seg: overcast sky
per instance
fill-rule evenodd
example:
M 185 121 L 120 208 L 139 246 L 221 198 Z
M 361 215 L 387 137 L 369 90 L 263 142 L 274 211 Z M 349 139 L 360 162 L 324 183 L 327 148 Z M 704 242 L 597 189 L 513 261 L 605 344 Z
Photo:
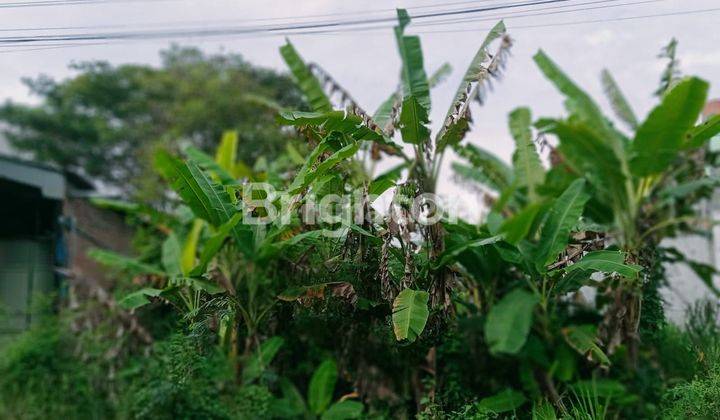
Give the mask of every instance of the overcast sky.
M 473 21 L 431 26 L 411 26 L 409 31 L 421 34 L 428 73 L 448 61 L 454 68 L 452 76 L 432 93 L 433 110 L 431 118 L 435 124 L 441 122 L 464 70 L 493 21 L 504 16 L 509 31 L 515 42 L 505 77 L 490 95 L 484 108 L 474 110 L 475 124 L 469 140 L 493 151 L 507 160 L 513 151 L 507 127 L 507 115 L 514 107 L 525 105 L 532 109 L 534 117 L 562 115 L 562 100 L 551 85 L 542 78 L 531 57 L 541 47 L 577 82 L 586 89 L 605 107 L 598 75 L 602 68 L 609 68 L 641 117 L 653 104 L 652 92 L 656 89 L 664 63 L 655 58 L 660 50 L 674 35 L 679 41 L 679 56 L 683 73 L 701 76 L 713 84 L 711 97 L 720 97 L 720 2 L 716 0 L 570 0 L 562 2 L 455 16 Z M 400 1 L 290 0 L 239 1 L 225 0 L 164 0 L 146 1 L 90 0 L 90 4 L 25 7 L 7 7 L 18 0 L 0 2 L 1 37 L 36 35 L 195 28 L 234 28 L 242 26 L 362 19 L 392 16 L 394 7 L 407 7 L 411 15 L 444 11 L 522 3 L 529 0 L 491 0 L 442 2 L 435 0 Z M 73 61 L 98 60 L 158 64 L 158 51 L 173 43 L 197 46 L 208 52 L 229 51 L 240 54 L 253 63 L 285 71 L 277 49 L 284 41 L 284 35 L 258 36 L 235 35 L 214 38 L 204 37 L 133 41 L 117 41 L 103 44 L 48 48 L 47 44 L 0 47 L 0 96 L 19 101 L 33 101 L 20 78 L 44 73 L 59 79 L 71 74 L 67 67 Z M 399 63 L 391 28 L 370 31 L 329 32 L 289 36 L 305 59 L 319 63 L 349 90 L 363 107 L 372 111 L 396 87 Z M 694 14 L 666 14 L 715 9 Z M 521 17 L 517 14 L 545 14 Z

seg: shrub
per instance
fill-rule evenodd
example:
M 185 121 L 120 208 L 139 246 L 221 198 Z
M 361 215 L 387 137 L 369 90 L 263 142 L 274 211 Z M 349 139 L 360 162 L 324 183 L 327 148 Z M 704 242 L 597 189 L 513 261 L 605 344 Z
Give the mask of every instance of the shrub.
M 720 412 L 720 366 L 716 365 L 710 372 L 694 380 L 676 386 L 667 391 L 663 398 L 663 410 L 662 414 L 664 419 L 712 419 L 716 418 Z
M 104 387 L 99 385 L 108 378 L 98 374 L 96 369 L 79 359 L 74 352 L 74 340 L 60 320 L 54 317 L 44 321 L 22 334 L 5 347 L 0 355 L 0 407 L 7 417 L 27 419 L 62 418 L 104 418 L 112 412 Z

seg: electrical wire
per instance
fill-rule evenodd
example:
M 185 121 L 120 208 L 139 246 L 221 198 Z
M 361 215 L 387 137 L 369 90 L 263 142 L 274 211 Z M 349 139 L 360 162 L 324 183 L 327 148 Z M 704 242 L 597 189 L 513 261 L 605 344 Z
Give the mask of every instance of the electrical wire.
M 29 32 L 27 31 L 74 30 L 106 29 L 115 28 L 150 27 L 168 27 L 186 25 L 200 25 L 207 27 L 224 23 L 235 24 L 252 22 L 288 20 L 294 21 L 318 17 L 324 17 L 371 14 L 392 12 L 392 17 L 389 19 L 395 20 L 395 15 L 396 9 L 375 9 L 362 12 L 344 12 L 288 17 L 241 19 L 195 20 L 185 21 L 163 22 L 150 22 L 130 24 L 114 24 L 75 26 L 41 27 L 7 28 L 0 28 L 0 32 Z M 474 3 L 483 3 L 496 0 L 472 0 L 470 1 L 449 2 L 442 4 L 438 4 L 407 7 L 408 11 L 419 9 L 432 8 L 436 8 L 444 6 Z M 589 3 L 581 3 L 577 4 L 567 4 L 542 8 L 535 8 L 532 10 L 545 10 L 572 7 Z M 603 0 L 590 3 L 598 3 L 615 2 L 621 0 Z M 520 11 L 518 12 L 508 12 L 507 15 L 511 15 L 517 13 L 523 13 L 528 11 Z M 411 15 L 416 20 L 419 17 Z M 172 0 L 159 0 L 162 1 L 174 1 Z
M 537 24 L 517 25 L 512 25 L 512 30 L 523 29 L 529 29 L 601 23 L 634 20 L 688 15 L 708 13 L 714 13 L 720 11 L 720 7 L 716 8 L 710 8 L 690 10 L 683 10 L 671 12 L 651 14 L 590 19 L 562 22 L 553 22 Z M 421 30 L 416 32 L 422 34 L 445 34 L 469 32 L 479 32 L 486 31 L 490 28 L 462 28 L 458 29 L 436 30 Z M 314 35 L 317 33 L 310 31 L 286 33 L 276 33 L 264 34 L 273 36 L 286 35 L 300 36 L 301 35 Z M 90 45 L 87 43 L 70 42 L 65 44 L 56 44 L 60 48 L 64 47 Z M 341 31 L 331 32 L 323 31 L 318 33 L 341 35 L 345 33 Z M 14 52 L 23 50 L 16 49 L 12 50 L 0 50 L 0 54 Z M 234 36 L 239 37 L 243 36 L 248 37 L 259 34 L 246 33 Z M 647 0 L 631 4 L 647 3 L 657 0 Z M 11 48 L 14 45 L 3 45 L 0 42 L 0 47 Z M 118 41 L 102 44 L 115 45 Z M 376 31 L 381 28 L 367 29 Z M 45 44 L 47 49 L 51 44 Z M 133 40 L 141 40 L 139 39 L 130 39 Z
M 295 21 L 319 17 L 348 16 L 361 16 L 369 14 L 386 13 L 392 13 L 391 19 L 395 20 L 395 13 L 397 9 L 376 9 L 360 12 L 341 12 L 321 14 L 309 15 L 263 18 L 241 19 L 190 20 L 181 21 L 159 22 L 147 22 L 131 24 L 111 24 L 76 26 L 40 27 L 0 28 L 0 32 L 14 32 L 37 31 L 60 30 L 83 30 L 94 29 L 127 28 L 142 26 L 152 26 L 169 27 L 181 25 L 194 25 L 198 24 L 204 27 L 212 26 L 214 24 L 234 24 L 258 22 L 271 21 Z M 417 9 L 436 8 L 451 5 L 483 3 L 498 0 L 472 0 L 468 1 L 450 2 L 440 4 L 414 6 L 408 7 L 405 9 L 409 11 Z M 175 1 L 173 0 L 156 0 L 159 1 Z M 562 7 L 571 7 L 571 5 L 566 5 Z
M 568 6 L 556 6 L 534 9 L 531 13 L 524 12 L 508 14 L 502 14 L 488 15 L 481 17 L 472 17 L 454 18 L 442 20 L 435 20 L 431 22 L 420 22 L 414 26 L 435 26 L 441 24 L 450 24 L 489 21 L 500 19 L 508 20 L 529 17 L 546 16 L 584 11 L 622 7 L 661 2 L 667 0 L 645 0 L 599 6 L 583 7 L 577 6 L 612 3 L 619 0 L 597 0 Z M 578 7 L 577 8 L 566 10 L 556 10 L 557 8 Z M 546 10 L 555 10 L 550 12 L 536 13 L 536 12 Z
M 584 7 L 580 8 L 579 6 L 614 2 L 620 0 L 597 0 L 570 5 L 533 9 L 533 13 L 522 12 L 455 18 L 414 23 L 412 27 L 425 27 L 430 26 L 469 23 L 500 20 L 498 19 L 509 20 L 530 17 L 548 16 L 552 15 L 592 10 L 631 6 L 660 2 L 666 0 L 643 0 L 602 6 Z M 382 30 L 391 27 L 386 25 L 376 25 L 357 28 L 347 28 L 342 32 L 366 32 Z M 327 33 L 328 34 L 340 34 L 341 32 L 334 30 L 313 30 L 315 31 L 294 32 L 286 35 L 311 35 Z M 536 13 L 535 11 L 545 10 L 574 7 L 575 9 Z M 414 31 L 417 33 L 426 33 L 428 32 Z
M 0 45 L 12 43 L 19 44 L 46 41 L 81 41 L 170 38 L 177 37 L 214 36 L 234 35 L 257 32 L 261 33 L 330 28 L 340 28 L 377 23 L 389 23 L 397 21 L 395 17 L 383 17 L 379 18 L 373 18 L 339 21 L 328 21 L 312 22 L 301 24 L 229 28 L 221 28 L 167 31 L 150 31 L 68 34 L 56 35 L 40 35 L 20 37 L 0 37 Z M 489 11 L 556 3 L 565 3 L 571 0 L 538 0 L 457 10 L 434 11 L 415 15 L 413 19 L 423 19 L 446 16 L 458 16 Z
M 174 1 L 172 0 L 39 0 L 41 1 L 29 2 L 13 2 L 0 4 L 0 8 L 10 8 L 45 7 L 68 6 L 84 5 L 107 4 L 117 2 L 127 3 L 140 2 L 147 2 Z
M 597 19 L 563 22 L 557 22 L 544 24 L 522 25 L 513 26 L 512 29 L 529 29 L 553 27 L 579 25 L 611 22 L 615 22 L 642 19 L 688 15 L 703 13 L 711 13 L 720 11 L 720 7 L 712 8 L 673 12 L 644 15 L 629 16 L 621 17 Z M 434 31 L 423 31 L 422 34 L 445 33 L 454 33 L 469 32 L 486 31 L 491 28 L 477 29 L 436 30 Z

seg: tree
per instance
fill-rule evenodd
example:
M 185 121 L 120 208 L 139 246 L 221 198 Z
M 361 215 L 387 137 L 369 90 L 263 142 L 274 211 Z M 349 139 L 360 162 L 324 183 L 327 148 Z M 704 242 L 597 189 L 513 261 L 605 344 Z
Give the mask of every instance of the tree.
M 302 105 L 301 97 L 290 79 L 271 70 L 254 67 L 235 54 L 206 55 L 197 49 L 174 46 L 161 53 L 161 65 L 157 67 L 133 64 L 113 65 L 104 61 L 89 62 L 70 65 L 79 74 L 61 82 L 44 75 L 25 81 L 31 92 L 41 98 L 41 104 L 34 106 L 7 101 L 0 109 L 0 119 L 8 125 L 4 133 L 15 148 L 32 152 L 37 159 L 55 163 L 64 168 L 74 170 L 107 183 L 133 195 L 148 195 L 156 184 L 150 170 L 152 152 L 159 146 L 173 148 L 192 144 L 204 150 L 212 150 L 223 131 L 233 129 L 239 132 L 238 153 L 245 161 L 252 162 L 260 156 L 274 157 L 285 144 L 289 131 L 283 131 L 274 122 L 275 106 L 297 107 Z

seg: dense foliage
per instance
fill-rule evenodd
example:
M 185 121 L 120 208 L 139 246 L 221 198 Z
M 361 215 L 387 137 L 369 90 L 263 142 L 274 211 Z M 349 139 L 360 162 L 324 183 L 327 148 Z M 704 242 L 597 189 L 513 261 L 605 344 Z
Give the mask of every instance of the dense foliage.
M 25 80 L 32 94 L 41 100 L 40 105 L 26 105 L 8 101 L 0 107 L 0 120 L 4 121 L 3 133 L 15 148 L 30 152 L 37 159 L 55 163 L 65 169 L 74 170 L 129 193 L 144 192 L 143 198 L 156 191 L 147 181 L 152 178 L 151 157 L 157 147 L 176 148 L 183 144 L 192 144 L 205 150 L 211 150 L 222 132 L 229 129 L 237 129 L 242 139 L 238 146 L 242 155 L 254 159 L 262 155 L 272 158 L 283 148 L 287 137 L 273 121 L 275 102 L 287 106 L 299 106 L 301 99 L 291 80 L 272 71 L 252 66 L 236 54 L 204 56 L 198 49 L 174 47 L 161 53 L 161 65 L 157 67 L 135 64 L 114 65 L 103 61 L 72 64 L 71 69 L 78 74 L 59 82 L 46 76 Z M 258 98 L 262 98 L 264 105 L 258 106 Z
M 621 130 L 542 50 L 534 57 L 539 68 L 566 98 L 567 117 L 533 119 L 529 108 L 517 108 L 508 118 L 516 149 L 511 166 L 463 138 L 471 125 L 470 103 L 486 101 L 487 84 L 501 75 L 513 43 L 501 21 L 490 31 L 467 69 L 439 132 L 432 136 L 428 126 L 431 87 L 441 82 L 447 66 L 428 78 L 418 37 L 404 34 L 410 18 L 400 9 L 395 33 L 402 64 L 400 85 L 372 116 L 318 65 L 305 63 L 289 41 L 280 51 L 312 111 L 279 110 L 278 122 L 294 127 L 304 140 L 291 142 L 275 160 L 240 161 L 238 134 L 225 133 L 214 157 L 193 146 L 183 148 L 182 157 L 160 150 L 154 165 L 173 191 L 174 206 L 161 209 L 142 204 L 97 199 L 97 205 L 124 211 L 143 226 L 144 252 L 135 259 L 96 249 L 92 256 L 118 272 L 119 312 L 151 327 L 154 345 L 142 344 L 138 333 L 112 349 L 120 372 L 96 392 L 107 392 L 105 416 L 161 418 L 497 418 L 606 418 L 709 417 L 715 413 L 719 330 L 717 304 L 698 305 L 682 328 L 666 323 L 658 291 L 665 281 L 663 262 L 686 262 L 711 285 L 712 269 L 662 246 L 661 239 L 704 226 L 694 207 L 718 182 L 707 173 L 716 160 L 706 143 L 720 130 L 720 117 L 696 126 L 709 85 L 695 77 L 668 80 L 656 106 L 644 120 L 637 118 L 608 71 L 601 78 L 618 117 L 627 127 Z M 458 178 L 485 191 L 490 212 L 481 224 L 451 219 L 428 193 L 437 193 L 443 157 L 452 148 L 462 159 L 453 165 Z M 20 416 L 33 404 L 31 383 L 1 402 Z M 0 367 L 0 373 L 11 372 L 33 354 L 19 343 Z M 391 170 L 375 175 L 376 162 L 387 159 L 396 163 Z M 536 143 L 550 149 L 550 167 L 541 161 Z M 382 193 L 393 197 L 389 209 L 378 209 Z M 363 209 L 362 217 L 339 218 L 349 209 Z M 307 213 L 331 214 L 310 222 Z M 250 224 L 257 218 L 270 219 L 264 224 Z M 342 195 L 346 201 L 322 200 Z

